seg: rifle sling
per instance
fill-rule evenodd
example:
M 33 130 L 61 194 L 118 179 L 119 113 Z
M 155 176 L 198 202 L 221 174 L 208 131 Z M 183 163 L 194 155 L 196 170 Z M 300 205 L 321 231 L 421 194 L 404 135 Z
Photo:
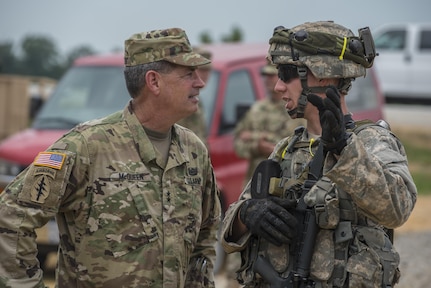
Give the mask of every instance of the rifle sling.
M 309 166 L 308 180 L 313 180 L 317 181 L 321 177 L 322 173 L 324 158 L 324 153 L 323 144 L 321 140 L 318 147 L 318 148 L 314 157 Z

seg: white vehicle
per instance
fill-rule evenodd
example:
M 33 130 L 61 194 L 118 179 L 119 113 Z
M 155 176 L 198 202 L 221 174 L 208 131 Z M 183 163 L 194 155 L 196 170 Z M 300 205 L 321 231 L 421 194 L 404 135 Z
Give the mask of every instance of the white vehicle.
M 398 24 L 386 24 L 372 31 L 375 43 L 376 50 L 379 56 L 375 58 L 375 64 L 382 91 L 387 101 L 396 101 L 409 103 L 426 100 L 431 102 L 431 23 L 400 23 Z

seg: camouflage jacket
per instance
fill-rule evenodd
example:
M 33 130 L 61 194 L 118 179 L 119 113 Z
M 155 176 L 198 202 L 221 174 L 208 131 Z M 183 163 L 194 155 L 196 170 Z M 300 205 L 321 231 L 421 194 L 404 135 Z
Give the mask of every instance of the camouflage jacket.
M 383 282 L 396 282 L 399 276 L 398 266 L 399 256 L 385 234 L 384 227 L 395 228 L 406 222 L 413 209 L 417 196 L 417 190 L 409 171 L 405 151 L 401 143 L 390 131 L 378 126 L 370 126 L 355 134 L 351 134 L 347 144 L 340 156 L 336 157 L 330 153 L 325 158 L 322 177 L 307 194 L 305 198 L 307 205 L 314 208 L 319 229 L 314 247 L 310 271 L 311 279 L 319 283 L 321 287 L 344 287 L 348 282 L 348 287 L 382 287 Z M 248 232 L 236 242 L 225 241 L 232 234 L 232 225 L 237 217 L 241 204 L 250 197 L 250 181 L 237 201 L 231 205 L 226 213 L 222 228 L 222 243 L 226 253 L 241 252 L 243 261 L 240 276 L 248 287 L 269 287 L 267 283 L 252 271 L 247 262 L 252 262 L 250 254 L 253 238 Z M 294 186 L 297 179 L 301 177 L 317 148 L 318 139 L 312 144 L 305 129 L 296 147 L 291 154 L 285 150 L 292 137 L 284 139 L 278 143 L 270 158 L 276 160 L 282 167 L 282 178 L 287 192 L 289 185 Z M 261 239 L 258 254 L 266 258 L 281 277 L 287 278 L 292 268 L 292 262 L 288 244 L 277 247 Z M 337 233 L 343 221 L 350 230 L 350 234 Z M 352 210 L 346 210 L 342 203 L 350 203 Z
M 260 138 L 265 137 L 268 142 L 272 142 L 274 145 L 282 139 L 292 134 L 296 127 L 305 124 L 304 119 L 291 119 L 284 106 L 284 102 L 280 101 L 277 103 L 268 98 L 257 102 L 256 102 L 237 125 L 234 134 L 234 145 L 235 151 L 238 156 L 249 160 L 249 165 L 246 178 L 248 182 L 256 167 L 262 160 L 267 159 L 267 156 L 261 155 L 258 151 L 258 143 Z M 239 136 L 243 131 L 247 131 L 251 133 L 251 138 L 247 140 L 243 140 Z
M 60 239 L 56 282 L 59 287 L 213 287 L 212 268 L 215 256 L 216 235 L 220 219 L 220 206 L 212 167 L 207 150 L 201 141 L 187 129 L 175 125 L 172 130 L 172 139 L 168 161 L 164 170 L 157 163 L 161 159 L 132 110 L 126 107 L 123 112 L 117 112 L 105 118 L 84 123 L 71 130 L 38 156 L 33 163 L 10 183 L 0 197 L 0 225 L 0 287 L 43 287 L 42 276 L 36 257 L 37 252 L 34 229 L 42 226 L 55 216 L 59 227 Z M 191 285 L 189 281 L 203 281 Z M 195 271 L 202 271 L 196 276 Z

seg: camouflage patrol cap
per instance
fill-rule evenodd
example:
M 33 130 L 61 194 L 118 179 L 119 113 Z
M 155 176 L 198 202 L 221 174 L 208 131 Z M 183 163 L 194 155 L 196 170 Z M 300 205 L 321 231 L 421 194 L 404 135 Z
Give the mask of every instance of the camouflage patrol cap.
M 210 60 L 212 59 L 212 53 L 208 50 L 202 47 L 193 47 L 193 50 L 194 52 L 199 54 L 205 58 L 206 58 Z M 212 66 L 210 62 L 209 64 L 203 65 L 198 68 L 201 69 L 208 69 L 208 70 L 212 68 Z
M 278 71 L 276 65 L 269 63 L 268 64 L 264 66 L 261 70 L 261 75 L 277 75 L 278 73 Z
M 179 28 L 168 28 L 170 29 L 156 30 L 141 33 L 133 34 L 130 38 L 125 41 L 125 51 L 124 55 L 125 59 L 125 66 L 132 66 L 164 60 L 174 64 L 194 67 L 209 64 L 211 61 L 199 54 L 194 52 L 193 51 L 185 31 Z
M 356 78 L 365 75 L 366 71 L 365 68 L 371 67 L 364 55 L 355 55 L 346 47 L 349 41 L 358 40 L 350 29 L 330 21 L 318 21 L 316 22 L 307 22 L 290 29 L 285 28 L 281 26 L 274 29 L 274 34 L 270 41 L 270 46 L 267 57 L 275 64 L 290 64 L 298 66 L 305 66 L 318 78 Z

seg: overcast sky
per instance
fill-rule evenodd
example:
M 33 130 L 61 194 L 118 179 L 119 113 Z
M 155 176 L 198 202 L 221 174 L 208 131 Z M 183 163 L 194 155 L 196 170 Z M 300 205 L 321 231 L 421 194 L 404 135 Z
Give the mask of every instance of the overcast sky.
M 220 42 L 221 37 L 230 33 L 233 26 L 241 29 L 247 42 L 267 42 L 271 35 L 273 28 L 280 25 L 292 27 L 307 21 L 332 20 L 349 28 L 356 34 L 358 28 L 369 26 L 371 31 L 384 23 L 414 21 L 420 22 L 431 21 L 431 0 L 372 0 L 350 1 L 328 0 L 324 1 L 308 0 L 187 0 L 180 1 L 170 0 L 149 1 L 145 0 L 0 0 L 0 43 L 10 41 L 18 46 L 26 35 L 38 35 L 50 37 L 56 44 L 60 53 L 66 53 L 77 46 L 88 45 L 98 52 L 105 53 L 117 49 L 123 49 L 124 40 L 134 33 L 164 28 L 179 27 L 185 30 L 193 46 L 199 44 L 199 34 L 207 31 L 215 42 Z

